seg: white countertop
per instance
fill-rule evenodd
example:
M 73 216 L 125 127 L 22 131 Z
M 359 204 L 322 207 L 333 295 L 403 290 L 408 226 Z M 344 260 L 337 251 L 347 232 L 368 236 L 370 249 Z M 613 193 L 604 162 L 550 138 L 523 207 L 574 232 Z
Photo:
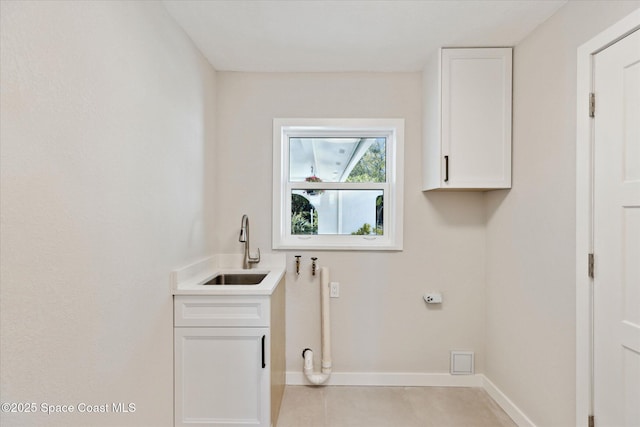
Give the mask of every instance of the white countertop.
M 170 279 L 172 295 L 271 295 L 274 291 L 284 275 L 286 268 L 285 264 L 286 260 L 285 254 L 261 254 L 261 261 L 255 267 L 248 270 L 242 269 L 243 254 L 220 254 L 209 257 L 192 264 L 171 272 Z M 237 273 L 268 274 L 259 285 L 203 285 L 215 276 L 222 273 Z

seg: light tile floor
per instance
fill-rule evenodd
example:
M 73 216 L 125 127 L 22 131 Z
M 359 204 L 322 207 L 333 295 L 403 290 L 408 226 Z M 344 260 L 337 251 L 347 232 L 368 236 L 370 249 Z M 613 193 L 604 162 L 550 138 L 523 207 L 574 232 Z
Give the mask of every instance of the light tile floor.
M 277 427 L 512 427 L 517 426 L 510 418 L 482 388 L 450 387 L 360 387 L 340 386 L 322 387 L 300 386 L 286 386 Z

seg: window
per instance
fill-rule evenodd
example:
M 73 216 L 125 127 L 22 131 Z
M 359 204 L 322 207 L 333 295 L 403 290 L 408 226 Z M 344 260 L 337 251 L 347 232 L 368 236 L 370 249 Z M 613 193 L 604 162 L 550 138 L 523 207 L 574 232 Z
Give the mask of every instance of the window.
M 403 151 L 404 119 L 274 119 L 273 140 L 274 156 L 273 199 L 273 249 L 402 250 L 402 231 Z

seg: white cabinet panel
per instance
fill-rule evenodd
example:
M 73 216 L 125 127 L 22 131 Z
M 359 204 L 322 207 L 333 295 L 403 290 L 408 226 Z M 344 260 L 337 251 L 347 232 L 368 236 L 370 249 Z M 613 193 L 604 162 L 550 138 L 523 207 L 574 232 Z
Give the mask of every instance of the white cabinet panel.
M 197 425 L 202 426 L 268 426 L 270 406 L 269 355 L 269 328 L 175 328 L 175 426 Z
M 270 311 L 269 297 L 255 296 L 175 296 L 174 301 L 174 323 L 176 327 L 201 326 L 259 327 L 269 325 Z
M 423 190 L 482 190 L 511 188 L 511 120 L 512 90 L 512 48 L 487 48 L 453 49 L 441 49 L 439 60 L 425 70 L 425 104 L 423 154 Z

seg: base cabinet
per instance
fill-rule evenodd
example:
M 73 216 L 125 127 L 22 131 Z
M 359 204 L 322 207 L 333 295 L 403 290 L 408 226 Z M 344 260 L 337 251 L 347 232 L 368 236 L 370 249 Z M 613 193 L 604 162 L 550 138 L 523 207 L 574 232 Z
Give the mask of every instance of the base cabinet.
M 280 283 L 271 296 L 174 296 L 174 426 L 259 427 L 269 427 L 276 424 L 285 384 L 284 335 L 284 283 Z

